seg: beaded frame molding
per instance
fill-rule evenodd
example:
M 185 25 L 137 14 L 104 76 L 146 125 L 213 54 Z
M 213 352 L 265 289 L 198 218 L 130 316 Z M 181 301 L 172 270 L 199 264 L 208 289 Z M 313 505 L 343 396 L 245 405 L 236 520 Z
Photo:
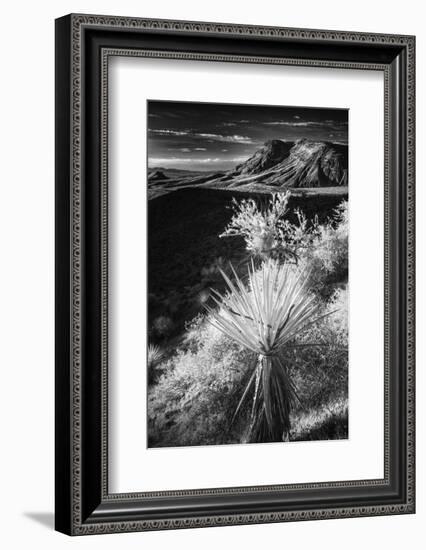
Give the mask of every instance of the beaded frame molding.
M 176 21 L 73 14 L 56 20 L 56 446 L 56 529 L 69 535 L 78 535 L 195 527 L 415 513 L 414 303 L 415 37 L 408 36 Z M 338 482 L 116 494 L 108 492 L 108 110 L 108 60 L 113 56 L 199 60 L 210 62 L 250 63 L 383 71 L 384 77 L 384 196 L 385 226 L 384 291 L 385 303 L 384 330 L 384 479 Z

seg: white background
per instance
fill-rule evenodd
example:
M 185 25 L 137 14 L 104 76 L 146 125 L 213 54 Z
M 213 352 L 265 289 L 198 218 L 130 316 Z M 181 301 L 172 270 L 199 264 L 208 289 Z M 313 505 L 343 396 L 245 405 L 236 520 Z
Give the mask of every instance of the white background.
M 149 491 L 383 478 L 383 138 L 383 72 L 329 69 L 149 59 L 113 58 L 110 69 L 109 110 L 110 161 L 109 180 L 110 206 L 109 231 L 110 298 L 109 307 L 110 491 L 115 492 Z M 264 445 L 231 445 L 152 449 L 146 449 L 146 174 L 146 98 L 239 103 L 349 108 L 350 238 L 349 366 L 349 416 L 350 436 L 348 440 Z M 135 247 L 135 235 L 142 236 Z M 268 468 L 258 468 L 258 464 L 268 464 Z
M 423 367 L 425 356 L 425 255 L 424 236 L 426 229 L 423 213 L 425 205 L 425 151 L 426 39 L 422 2 L 401 1 L 372 2 L 368 0 L 353 2 L 305 0 L 302 4 L 265 0 L 258 2 L 220 0 L 210 3 L 193 0 L 141 2 L 101 0 L 88 0 L 83 3 L 58 0 L 54 2 L 17 2 L 4 5 L 1 39 L 1 138 L 2 143 L 0 219 L 2 261 L 0 293 L 2 379 L 0 388 L 1 447 L 1 516 L 0 543 L 7 549 L 30 548 L 59 549 L 67 547 L 90 548 L 183 548 L 188 549 L 230 547 L 258 548 L 267 545 L 291 548 L 340 549 L 421 547 L 426 517 L 425 498 L 425 400 L 426 380 Z M 416 516 L 370 518 L 168 532 L 103 536 L 70 539 L 52 531 L 53 491 L 53 219 L 53 153 L 54 131 L 53 19 L 71 11 L 94 13 L 308 27 L 417 34 L 417 94 L 419 98 L 417 118 L 418 168 L 418 288 L 418 511 Z

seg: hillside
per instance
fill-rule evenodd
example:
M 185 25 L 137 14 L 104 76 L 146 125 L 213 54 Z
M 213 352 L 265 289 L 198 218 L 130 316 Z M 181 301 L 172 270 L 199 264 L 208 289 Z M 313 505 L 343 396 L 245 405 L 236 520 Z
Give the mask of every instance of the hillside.
M 268 141 L 248 159 L 230 171 L 219 173 L 180 172 L 176 170 L 161 169 L 150 172 L 148 176 L 149 197 L 151 198 L 186 187 L 195 187 L 221 189 L 232 189 L 237 191 L 254 192 L 271 192 L 290 188 L 294 189 L 301 188 L 346 188 L 348 184 L 348 149 L 346 145 L 302 139 L 295 142 L 287 142 L 280 140 L 272 140 Z

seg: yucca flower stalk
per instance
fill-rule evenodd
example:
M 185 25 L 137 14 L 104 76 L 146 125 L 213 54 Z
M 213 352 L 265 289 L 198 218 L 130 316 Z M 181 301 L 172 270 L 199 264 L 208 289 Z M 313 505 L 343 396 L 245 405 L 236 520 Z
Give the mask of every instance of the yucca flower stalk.
M 247 285 L 243 282 L 232 267 L 233 281 L 222 271 L 221 272 L 229 291 L 225 295 L 213 290 L 212 297 L 218 308 L 207 307 L 210 322 L 218 329 L 254 354 L 253 371 L 234 414 L 234 418 L 253 388 L 253 396 L 250 423 L 247 438 L 248 442 L 282 441 L 286 439 L 290 430 L 290 413 L 297 399 L 296 392 L 287 368 L 280 356 L 284 346 L 289 345 L 300 332 L 323 317 L 318 315 L 318 307 L 315 297 L 310 293 L 307 285 L 308 277 L 307 272 L 269 258 L 256 270 L 252 260 L 248 268 Z

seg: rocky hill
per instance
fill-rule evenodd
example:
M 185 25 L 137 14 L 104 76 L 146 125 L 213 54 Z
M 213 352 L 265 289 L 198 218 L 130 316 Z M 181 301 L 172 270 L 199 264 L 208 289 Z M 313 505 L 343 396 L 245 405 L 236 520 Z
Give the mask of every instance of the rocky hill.
M 279 140 L 271 140 L 266 142 L 262 148 L 257 151 L 254 155 L 244 162 L 238 165 L 231 173 L 236 175 L 253 174 L 258 174 L 275 166 L 284 160 L 288 156 L 293 144 L 292 142 L 286 142 Z
M 249 192 L 270 192 L 276 190 L 290 189 L 337 188 L 346 188 L 348 184 L 348 145 L 303 139 L 293 142 L 287 142 L 280 140 L 272 140 L 268 141 L 248 159 L 228 172 L 200 174 L 189 172 L 181 174 L 162 169 L 148 175 L 148 184 L 151 198 L 168 192 L 187 187 L 205 187 L 217 189 L 232 189 Z
M 169 179 L 168 176 L 166 176 L 162 170 L 153 170 L 148 172 L 148 182 L 154 182 Z
M 235 168 L 230 175 L 235 179 L 234 183 L 251 180 L 252 181 L 283 188 L 346 186 L 348 177 L 348 157 L 347 146 L 335 144 L 328 142 L 319 142 L 303 139 L 295 142 L 285 142 L 278 140 L 269 141 L 249 159 Z

